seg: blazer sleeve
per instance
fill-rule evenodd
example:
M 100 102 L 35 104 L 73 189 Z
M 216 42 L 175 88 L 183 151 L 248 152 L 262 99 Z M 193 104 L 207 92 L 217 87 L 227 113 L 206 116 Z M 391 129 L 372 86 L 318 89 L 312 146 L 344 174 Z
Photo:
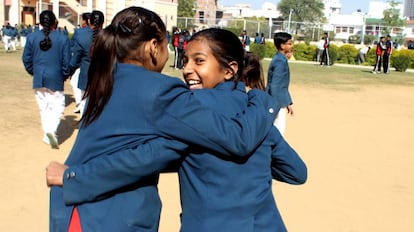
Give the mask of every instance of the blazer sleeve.
M 298 154 L 285 140 L 281 135 L 278 130 L 274 127 L 269 133 L 276 142 L 272 150 L 271 172 L 273 179 L 291 184 L 299 185 L 305 183 L 307 179 L 307 168 L 304 162 Z
M 26 71 L 31 75 L 33 75 L 33 36 L 28 36 L 26 44 L 23 51 L 22 60 Z
M 79 40 L 79 33 L 76 29 L 71 40 L 71 53 L 72 53 L 70 61 L 70 69 L 71 69 L 73 73 L 74 71 L 75 70 L 80 67 L 81 60 L 83 52 L 83 48 L 80 43 Z
M 66 79 L 71 73 L 71 71 L 69 65 L 71 57 L 70 42 L 67 36 L 62 36 L 62 42 L 63 44 L 61 53 L 62 55 L 62 65 L 61 63 L 62 70 L 62 74 Z
M 177 81 L 175 86 L 164 88 L 158 97 L 154 107 L 161 110 L 154 116 L 155 122 L 155 126 L 164 136 L 174 138 L 189 144 L 203 147 L 211 151 L 217 152 L 223 155 L 241 157 L 250 155 L 253 150 L 262 142 L 271 127 L 276 114 L 279 108 L 269 95 L 262 91 L 258 90 L 253 90 L 249 91 L 249 104 L 245 111 L 238 114 L 232 118 L 228 118 L 218 112 L 214 112 L 206 106 L 204 106 L 195 98 L 194 94 L 179 81 Z
M 156 175 L 170 164 L 181 160 L 182 155 L 186 153 L 187 145 L 177 141 L 159 137 L 133 148 L 120 150 L 109 155 L 105 156 L 101 156 L 83 164 L 69 167 L 64 173 L 62 190 L 65 204 L 69 205 L 76 204 L 104 199 L 110 197 L 112 192 L 143 180 L 150 175 Z

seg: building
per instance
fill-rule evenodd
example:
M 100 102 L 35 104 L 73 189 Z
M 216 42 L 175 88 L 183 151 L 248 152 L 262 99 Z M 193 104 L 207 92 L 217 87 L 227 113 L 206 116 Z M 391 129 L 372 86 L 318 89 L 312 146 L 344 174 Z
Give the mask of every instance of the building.
M 325 16 L 328 20 L 333 16 L 338 15 L 342 14 L 341 13 L 342 3 L 341 5 L 340 0 L 324 0 L 323 2 L 325 7 L 323 12 Z
M 405 0 L 404 3 L 404 16 L 407 17 L 408 20 L 414 20 L 414 0 Z
M 104 25 L 108 25 L 116 13 L 125 8 L 132 6 L 139 6 L 144 7 L 158 13 L 169 29 L 176 25 L 177 15 L 178 0 L 40 0 L 36 1 L 30 0 L 0 0 L 4 2 L 0 7 L 0 20 L 3 24 L 8 22 L 12 25 L 19 24 L 33 25 L 39 21 L 38 18 L 42 10 L 52 10 L 58 18 L 60 27 L 66 26 L 70 32 L 72 30 L 80 23 L 80 15 L 85 12 L 90 12 L 94 9 L 102 11 L 104 13 L 106 21 Z

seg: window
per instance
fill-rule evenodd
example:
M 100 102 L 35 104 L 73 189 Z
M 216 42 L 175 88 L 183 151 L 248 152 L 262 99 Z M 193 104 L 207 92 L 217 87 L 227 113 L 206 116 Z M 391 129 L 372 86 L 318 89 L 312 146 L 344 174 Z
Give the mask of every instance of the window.
M 200 23 L 204 23 L 204 11 L 199 11 L 199 21 Z

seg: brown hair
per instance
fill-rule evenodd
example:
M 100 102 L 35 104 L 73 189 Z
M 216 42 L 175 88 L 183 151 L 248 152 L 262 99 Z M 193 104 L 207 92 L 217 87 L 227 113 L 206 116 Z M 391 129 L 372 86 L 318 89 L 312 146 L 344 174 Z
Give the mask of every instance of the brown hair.
M 129 60 L 134 60 L 143 63 L 148 62 L 144 60 L 143 49 L 140 49 L 145 42 L 155 39 L 159 42 L 164 41 L 166 36 L 166 27 L 158 15 L 152 11 L 139 7 L 130 7 L 121 11 L 115 16 L 110 25 L 101 31 L 96 37 L 91 49 L 91 60 L 88 72 L 88 83 L 84 96 L 88 101 L 82 120 L 83 126 L 87 126 L 97 118 L 102 112 L 112 93 L 113 83 L 113 75 L 117 62 L 123 63 Z

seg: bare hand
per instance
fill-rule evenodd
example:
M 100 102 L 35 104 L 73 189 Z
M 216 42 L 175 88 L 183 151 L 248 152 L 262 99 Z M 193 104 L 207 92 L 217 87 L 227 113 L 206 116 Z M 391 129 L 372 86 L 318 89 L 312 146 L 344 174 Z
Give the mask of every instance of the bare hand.
M 63 186 L 63 177 L 64 171 L 69 167 L 55 161 L 52 161 L 46 168 L 46 176 L 47 186 Z

